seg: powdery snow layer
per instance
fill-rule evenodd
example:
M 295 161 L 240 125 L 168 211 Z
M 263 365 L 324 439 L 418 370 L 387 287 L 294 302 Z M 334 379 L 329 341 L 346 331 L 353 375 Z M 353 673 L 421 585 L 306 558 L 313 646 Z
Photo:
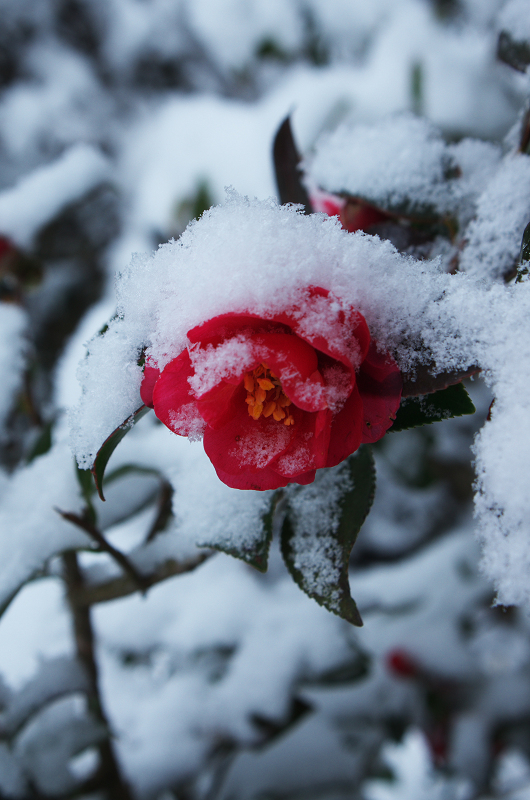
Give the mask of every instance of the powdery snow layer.
M 106 705 L 118 737 L 118 748 L 127 773 L 143 796 L 194 772 L 216 737 L 226 737 L 250 743 L 259 740 L 260 731 L 252 722 L 253 715 L 281 721 L 289 711 L 292 683 L 302 675 L 307 677 L 330 668 L 349 656 L 344 624 L 302 594 L 287 575 L 272 584 L 237 561 L 220 555 L 195 572 L 151 589 L 148 601 L 138 595 L 94 609 L 94 618 L 101 646 L 102 688 Z M 123 670 L 119 654 L 136 649 L 140 640 L 151 655 L 147 668 Z
M 249 312 L 266 315 L 292 306 L 305 287 L 317 284 L 363 312 L 374 339 L 393 352 L 403 371 L 423 363 L 436 364 L 436 371 L 460 369 L 477 363 L 486 373 L 496 399 L 495 413 L 477 442 L 480 493 L 477 504 L 481 534 L 485 547 L 485 568 L 490 578 L 496 579 L 503 600 L 530 601 L 525 575 L 530 567 L 526 557 L 527 523 L 530 513 L 524 479 L 530 436 L 525 420 L 529 418 L 522 365 L 527 357 L 530 284 L 507 286 L 476 281 L 472 276 L 441 274 L 435 262 L 418 262 L 399 254 L 389 243 L 366 235 L 344 233 L 335 220 L 322 215 L 304 216 L 293 207 L 279 207 L 273 202 L 252 201 L 230 193 L 226 203 L 207 212 L 200 221 L 191 225 L 179 241 L 164 245 L 151 257 L 136 257 L 118 281 L 119 314 L 104 335 L 93 339 L 79 371 L 85 391 L 77 411 L 72 415 L 74 444 L 80 464 L 89 467 L 106 436 L 140 405 L 139 390 L 142 372 L 137 360 L 143 348 L 161 367 L 187 347 L 186 332 L 192 327 L 219 314 Z M 227 372 L 227 364 L 210 356 L 204 368 L 216 379 Z M 225 532 L 223 539 L 228 546 L 236 532 Z M 194 540 L 206 544 L 213 540 L 200 535 Z M 326 325 L 326 319 L 314 318 L 315 326 Z M 175 464 L 183 456 L 175 446 Z
M 525 559 L 526 520 L 530 512 L 524 480 L 530 432 L 526 433 L 527 403 L 520 366 L 527 359 L 529 284 L 508 287 L 498 284 L 490 287 L 465 275 L 440 274 L 436 262 L 418 262 L 400 255 L 389 243 L 363 234 L 346 234 L 334 219 L 322 215 L 304 216 L 294 208 L 250 200 L 231 194 L 224 205 L 207 212 L 199 222 L 191 225 L 179 241 L 162 245 L 153 257 L 136 257 L 118 281 L 119 314 L 104 335 L 93 339 L 79 371 L 85 389 L 79 406 L 72 418 L 74 443 L 81 466 L 89 466 L 106 436 L 140 405 L 139 388 L 142 372 L 137 360 L 143 348 L 161 367 L 187 347 L 186 331 L 217 314 L 246 312 L 266 315 L 292 306 L 307 285 L 322 286 L 364 313 L 374 339 L 393 351 L 403 371 L 423 363 L 435 363 L 437 371 L 463 368 L 475 363 L 485 370 L 497 400 L 494 416 L 477 442 L 480 489 L 478 508 L 488 574 L 502 586 L 506 574 L 502 597 L 526 602 L 530 597 L 524 577 L 530 565 Z M 204 367 L 214 381 L 227 372 L 227 364 L 210 355 Z M 223 538 L 227 545 L 237 533 L 226 531 Z M 175 464 L 184 456 L 175 445 Z M 200 535 L 194 539 L 206 544 L 213 540 Z M 326 319 L 315 318 L 314 326 L 326 325 Z M 195 496 L 190 486 L 184 495 Z

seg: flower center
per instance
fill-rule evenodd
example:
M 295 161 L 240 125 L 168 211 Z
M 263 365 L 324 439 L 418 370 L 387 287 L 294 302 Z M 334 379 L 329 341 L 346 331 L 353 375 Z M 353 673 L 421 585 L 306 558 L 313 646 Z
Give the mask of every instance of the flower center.
M 248 413 L 254 420 L 258 420 L 262 415 L 266 418 L 272 416 L 275 421 L 282 422 L 288 426 L 294 424 L 294 418 L 284 410 L 291 405 L 291 401 L 283 392 L 280 381 L 274 373 L 269 369 L 265 363 L 262 363 L 251 372 L 246 373 L 244 377 L 244 386 L 247 392 Z

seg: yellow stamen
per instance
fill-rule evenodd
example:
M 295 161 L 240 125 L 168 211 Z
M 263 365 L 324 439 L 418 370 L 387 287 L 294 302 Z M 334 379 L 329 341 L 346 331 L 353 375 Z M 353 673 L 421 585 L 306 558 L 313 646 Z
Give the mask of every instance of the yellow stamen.
M 258 386 L 255 391 L 254 395 L 256 398 L 257 402 L 262 403 L 266 400 L 267 394 L 265 390 Z
M 276 402 L 273 401 L 269 401 L 264 407 L 263 412 L 263 416 L 267 418 L 268 417 L 275 411 L 276 407 Z
M 249 413 L 255 420 L 259 419 L 263 411 L 263 405 L 259 403 L 257 403 L 252 406 L 249 406 Z
M 243 380 L 243 384 L 247 394 L 245 402 L 248 406 L 248 413 L 254 420 L 258 420 L 262 415 L 266 418 L 272 417 L 276 422 L 283 421 L 287 425 L 294 425 L 294 419 L 292 415 L 288 415 L 284 409 L 291 405 L 291 401 L 284 393 L 279 379 L 268 367 L 266 363 L 262 362 L 251 372 L 246 373 Z

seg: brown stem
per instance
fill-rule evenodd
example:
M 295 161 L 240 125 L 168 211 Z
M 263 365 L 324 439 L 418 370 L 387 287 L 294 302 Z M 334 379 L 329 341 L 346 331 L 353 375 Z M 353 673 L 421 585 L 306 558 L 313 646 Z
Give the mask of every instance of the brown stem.
M 130 595 L 139 590 L 135 581 L 128 575 L 123 575 L 114 579 L 100 583 L 84 583 L 76 589 L 76 604 L 85 607 Z M 144 578 L 150 587 L 176 575 L 191 572 L 211 556 L 213 552 L 201 552 L 195 558 L 180 562 L 170 559 L 158 566 L 156 570 Z
M 146 542 L 152 541 L 158 533 L 165 529 L 172 514 L 172 500 L 174 491 L 172 486 L 169 482 L 164 480 L 162 484 L 158 502 L 158 506 L 156 518 L 153 522 L 146 538 Z
M 76 553 L 68 550 L 63 556 L 64 572 L 68 599 L 72 614 L 77 655 L 87 674 L 89 682 L 88 704 L 95 721 L 108 731 L 109 726 L 102 703 L 99 689 L 98 670 L 95 653 L 94 633 L 89 608 L 78 604 L 76 598 L 83 586 L 83 580 Z M 120 772 L 110 737 L 108 735 L 99 745 L 100 763 L 96 774 L 91 781 L 99 783 L 99 788 L 104 790 L 112 800 L 134 800 L 131 792 Z
M 85 531 L 93 540 L 97 542 L 101 549 L 109 554 L 123 569 L 128 574 L 135 584 L 135 589 L 145 591 L 149 588 L 149 581 L 145 576 L 141 574 L 131 562 L 123 553 L 112 546 L 95 526 L 85 518 L 71 512 L 65 512 L 55 507 L 56 512 L 60 514 L 63 518 L 71 522 Z

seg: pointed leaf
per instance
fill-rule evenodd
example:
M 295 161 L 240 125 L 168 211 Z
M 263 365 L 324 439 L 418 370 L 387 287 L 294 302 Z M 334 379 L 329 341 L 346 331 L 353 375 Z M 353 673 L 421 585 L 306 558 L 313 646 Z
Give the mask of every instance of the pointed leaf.
M 460 383 L 426 396 L 410 397 L 403 400 L 397 412 L 395 421 L 389 431 L 396 432 L 451 418 L 475 413 L 476 409 L 464 386 Z
M 293 578 L 303 591 L 329 610 L 357 626 L 362 626 L 362 620 L 356 605 L 350 594 L 349 577 L 349 562 L 351 551 L 373 501 L 375 490 L 375 468 L 371 449 L 366 444 L 338 467 L 317 473 L 317 479 L 313 484 L 298 488 L 293 487 L 288 497 L 288 510 L 283 524 L 281 547 L 286 565 Z
M 280 203 L 294 203 L 304 205 L 306 215 L 311 213 L 311 206 L 308 194 L 301 180 L 301 172 L 299 167 L 300 159 L 293 136 L 289 116 L 281 124 L 275 138 L 273 148 L 273 159 Z
M 238 545 L 227 544 L 223 542 L 201 543 L 201 546 L 208 546 L 244 561 L 264 574 L 268 568 L 268 558 L 270 546 L 272 539 L 274 513 L 278 503 L 282 496 L 280 491 L 272 495 L 270 502 L 266 507 L 261 517 L 262 528 L 254 531 L 251 539 L 247 534 L 244 538 L 244 542 Z
M 93 475 L 98 493 L 101 500 L 105 500 L 102 489 L 103 479 L 106 467 L 109 460 L 116 447 L 132 427 L 137 422 L 150 410 L 147 406 L 143 405 L 127 418 L 124 423 L 114 430 L 102 445 L 98 452 L 93 465 L 90 471 Z
M 517 271 L 516 283 L 522 282 L 529 273 L 530 251 L 530 222 L 525 228 L 522 239 L 519 260 L 519 265 Z

